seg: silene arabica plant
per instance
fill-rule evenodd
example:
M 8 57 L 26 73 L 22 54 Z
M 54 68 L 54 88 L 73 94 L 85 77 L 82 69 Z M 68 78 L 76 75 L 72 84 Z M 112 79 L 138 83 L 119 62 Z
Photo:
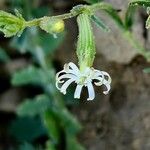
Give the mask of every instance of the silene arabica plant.
M 64 94 L 66 94 L 66 90 L 71 83 L 74 82 L 77 84 L 74 95 L 74 98 L 80 98 L 81 91 L 84 85 L 88 88 L 89 98 L 86 100 L 92 100 L 95 98 L 95 94 L 94 89 L 92 83 L 93 80 L 95 80 L 94 84 L 98 86 L 100 86 L 104 84 L 106 86 L 107 90 L 102 93 L 107 94 L 109 94 L 108 93 L 110 89 L 111 79 L 108 73 L 106 72 L 97 70 L 93 68 L 92 67 L 95 56 L 96 51 L 95 50 L 95 46 L 93 33 L 91 25 L 90 18 L 92 14 L 88 8 L 84 8 L 81 13 L 81 14 L 78 15 L 77 19 L 79 30 L 79 34 L 77 46 L 77 53 L 79 64 L 79 70 L 78 68 L 75 64 L 71 62 L 67 64 L 64 65 L 64 69 L 58 73 L 57 72 L 56 79 L 56 87 Z M 65 81 L 66 77 L 69 80 Z M 59 84 L 62 84 L 60 88 Z M 74 8 L 77 9 L 79 8 Z
M 103 92 L 104 94 L 108 94 L 111 88 L 111 77 L 107 72 L 95 69 L 94 70 L 93 64 L 96 52 L 95 39 L 92 28 L 92 21 L 96 24 L 98 28 L 102 29 L 105 33 L 110 31 L 109 27 L 103 22 L 103 20 L 95 15 L 97 11 L 101 10 L 105 12 L 113 19 L 117 26 L 121 29 L 122 33 L 127 40 L 131 42 L 132 46 L 138 50 L 139 54 L 143 55 L 149 62 L 150 58 L 150 53 L 141 46 L 135 39 L 131 32 L 131 28 L 134 22 L 134 16 L 137 6 L 144 7 L 149 15 L 145 26 L 148 30 L 150 27 L 150 0 L 134 0 L 130 2 L 124 18 L 120 17 L 116 9 L 112 7 L 109 3 L 101 2 L 97 0 L 86 0 L 87 4 L 83 5 L 78 5 L 72 8 L 69 13 L 53 16 L 45 16 L 34 19 L 31 11 L 31 5 L 29 0 L 23 2 L 24 7 L 25 6 L 22 14 L 16 9 L 14 14 L 0 10 L 0 30 L 4 35 L 6 37 L 10 37 L 15 36 L 12 39 L 11 45 L 20 51 L 20 53 L 30 53 L 34 60 L 32 65 L 17 72 L 12 75 L 12 85 L 17 86 L 31 84 L 40 86 L 43 90 L 43 95 L 38 95 L 32 100 L 28 99 L 19 106 L 17 113 L 20 116 L 36 117 L 38 115 L 41 119 L 45 128 L 42 130 L 36 130 L 41 132 L 33 136 L 28 136 L 27 140 L 24 137 L 21 142 L 26 143 L 20 146 L 20 149 L 26 149 L 30 150 L 35 148 L 30 144 L 25 142 L 33 141 L 34 137 L 46 133 L 48 135 L 48 139 L 45 145 L 44 149 L 49 150 L 65 149 L 66 150 L 83 150 L 84 148 L 77 142 L 76 136 L 81 127 L 77 120 L 69 113 L 64 103 L 64 98 L 60 93 L 66 94 L 67 90 L 72 83 L 76 84 L 74 95 L 74 98 L 80 99 L 82 90 L 85 86 L 87 88 L 88 94 L 87 100 L 93 100 L 95 97 L 94 85 L 99 86 L 104 86 L 105 90 Z M 49 52 L 49 49 L 56 49 L 59 44 L 62 40 L 63 33 L 65 29 L 65 19 L 71 19 L 72 17 L 76 17 L 79 31 L 76 50 L 76 54 L 78 59 L 78 64 L 71 62 L 64 64 L 63 70 L 55 74 L 55 70 L 52 64 L 52 58 L 47 57 L 55 51 Z M 41 34 L 41 30 L 46 32 L 46 36 Z M 31 20 L 27 21 L 24 17 L 23 17 L 25 13 L 26 18 Z M 65 144 L 61 149 L 62 143 L 63 140 Z M 149 72 L 149 68 L 144 71 Z M 35 60 L 36 65 L 33 64 Z M 62 139 L 62 133 L 64 137 Z

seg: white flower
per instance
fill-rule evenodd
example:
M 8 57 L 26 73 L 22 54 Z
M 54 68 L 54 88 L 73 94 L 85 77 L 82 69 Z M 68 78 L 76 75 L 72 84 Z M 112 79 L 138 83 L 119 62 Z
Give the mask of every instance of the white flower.
M 106 86 L 106 90 L 102 92 L 105 94 L 108 94 L 109 90 L 110 90 L 111 78 L 107 72 L 97 70 L 93 68 L 88 68 L 90 67 L 85 68 L 85 70 L 81 72 L 78 68 L 74 63 L 70 62 L 70 63 L 64 65 L 64 69 L 56 74 L 56 86 L 60 91 L 61 93 L 66 94 L 66 91 L 69 85 L 74 82 L 77 84 L 74 95 L 74 98 L 78 98 L 79 100 L 81 93 L 82 89 L 84 86 L 87 87 L 89 96 L 90 97 L 86 100 L 93 100 L 95 97 L 95 93 L 93 85 L 94 84 L 97 86 L 105 85 Z M 92 82 L 93 80 L 93 84 Z

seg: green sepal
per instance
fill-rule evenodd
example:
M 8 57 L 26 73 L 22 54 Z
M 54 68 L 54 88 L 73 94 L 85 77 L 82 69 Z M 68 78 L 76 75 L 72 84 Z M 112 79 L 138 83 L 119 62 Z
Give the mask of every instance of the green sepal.
M 17 15 L 13 15 L 10 13 L 8 13 L 4 11 L 0 11 L 0 31 L 3 32 L 5 37 L 10 37 L 15 35 L 20 36 L 22 33 L 25 27 L 25 21 L 21 14 L 16 10 L 15 9 L 15 14 Z
M 90 20 L 90 16 L 88 14 L 84 13 L 82 14 L 80 14 L 77 18 L 78 25 L 79 29 L 79 35 L 77 45 L 77 55 L 79 63 L 80 69 L 80 70 L 84 70 L 86 67 L 90 67 L 94 64 L 93 63 L 95 56 L 96 51 L 94 37 L 91 24 Z
M 97 26 L 98 27 L 103 30 L 103 31 L 108 32 L 110 31 L 109 27 L 106 25 L 105 24 L 103 21 L 104 20 L 102 20 L 96 16 L 94 15 L 92 15 L 91 18 L 92 20 Z

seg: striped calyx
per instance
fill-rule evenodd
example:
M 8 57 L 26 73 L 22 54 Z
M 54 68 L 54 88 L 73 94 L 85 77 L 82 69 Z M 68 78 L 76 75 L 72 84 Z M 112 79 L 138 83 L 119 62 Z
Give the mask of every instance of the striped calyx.
M 79 30 L 79 34 L 77 44 L 77 55 L 79 63 L 79 66 L 81 71 L 85 69 L 86 67 L 90 67 L 94 64 L 93 63 L 95 57 L 96 49 L 95 51 L 95 46 L 94 37 L 91 24 L 90 19 L 90 15 L 87 13 L 83 13 L 81 14 L 77 17 L 77 21 Z

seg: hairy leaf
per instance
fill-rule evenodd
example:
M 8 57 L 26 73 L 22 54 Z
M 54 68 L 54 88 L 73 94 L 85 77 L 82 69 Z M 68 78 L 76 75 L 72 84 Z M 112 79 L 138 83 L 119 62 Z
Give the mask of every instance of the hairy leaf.
M 102 22 L 104 21 L 102 20 L 96 16 L 94 15 L 92 15 L 91 18 L 94 22 L 94 24 L 95 22 L 97 26 L 104 31 L 109 32 L 110 30 L 108 26 L 104 24 L 106 23 Z
M 118 14 L 117 10 L 116 10 L 109 4 L 104 2 L 100 2 L 102 3 L 98 3 L 100 4 L 96 6 L 97 8 L 106 12 L 116 23 L 120 28 L 124 29 L 124 24 L 121 19 L 119 15 Z
M 49 79 L 47 77 L 49 76 L 46 76 L 44 71 L 40 68 L 38 68 L 34 66 L 30 66 L 26 68 L 18 71 L 13 74 L 11 82 L 14 86 L 18 86 L 23 85 L 32 84 L 41 85 L 49 83 Z M 50 72 L 48 72 L 49 74 L 50 76 Z
M 48 109 L 52 106 L 51 105 L 49 97 L 45 95 L 39 95 L 37 96 L 33 99 L 27 99 L 22 103 L 21 103 L 17 109 L 17 114 L 20 116 L 30 116 L 32 117 L 43 113 Z
M 133 5 L 138 6 L 138 5 L 146 7 L 150 7 L 150 0 L 133 0 L 128 4 Z
M 127 29 L 130 29 L 133 24 L 134 20 L 135 9 L 137 9 L 133 6 L 129 6 L 131 7 L 128 7 L 125 15 L 125 25 Z
M 12 13 L 8 13 L 4 11 L 0 11 L 0 31 L 4 33 L 5 37 L 9 37 L 13 36 L 17 34 L 19 37 L 23 31 L 25 27 L 25 21 L 22 16 L 17 10 L 16 12 L 16 16 L 11 14 Z

